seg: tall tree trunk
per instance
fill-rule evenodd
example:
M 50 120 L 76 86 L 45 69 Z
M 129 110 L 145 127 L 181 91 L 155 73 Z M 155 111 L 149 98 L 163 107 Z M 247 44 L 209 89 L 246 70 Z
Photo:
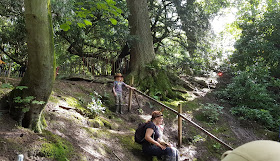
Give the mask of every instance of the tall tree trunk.
M 27 36 L 28 58 L 27 70 L 19 86 L 24 86 L 28 88 L 22 89 L 16 88 L 12 91 L 9 97 L 9 101 L 10 113 L 12 117 L 18 121 L 19 125 L 29 128 L 37 132 L 41 132 L 42 128 L 41 119 L 41 114 L 46 104 L 51 93 L 54 77 L 54 64 L 55 66 L 54 57 L 54 53 L 53 30 L 51 20 L 50 0 L 24 0 L 25 8 L 25 13 Z M 19 98 L 21 102 L 15 101 L 15 98 Z M 28 100 L 28 96 L 35 97 Z M 41 103 L 35 101 L 42 101 Z
M 130 12 L 129 19 L 130 31 L 132 36 L 135 36 L 135 39 L 132 45 L 131 51 L 130 64 L 131 71 L 139 73 L 142 67 L 154 60 L 155 56 L 155 55 L 152 36 L 151 32 L 149 16 L 148 11 L 148 5 L 147 0 L 127 0 L 128 7 Z

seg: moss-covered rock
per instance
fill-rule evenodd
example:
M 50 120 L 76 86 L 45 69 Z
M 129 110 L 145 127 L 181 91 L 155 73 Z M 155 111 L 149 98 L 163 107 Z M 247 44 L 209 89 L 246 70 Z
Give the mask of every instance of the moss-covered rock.
M 42 135 L 45 136 L 45 143 L 42 144 L 40 152 L 40 155 L 47 158 L 54 159 L 60 161 L 66 161 L 74 155 L 74 150 L 72 144 L 66 140 L 58 136 L 53 134 L 50 132 L 45 130 Z

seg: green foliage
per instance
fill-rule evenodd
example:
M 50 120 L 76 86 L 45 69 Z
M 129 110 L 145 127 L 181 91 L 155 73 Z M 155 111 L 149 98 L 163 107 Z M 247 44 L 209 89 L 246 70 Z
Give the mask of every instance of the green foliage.
M 258 66 L 252 65 L 254 66 L 247 67 L 245 71 L 240 71 L 233 79 L 232 83 L 227 86 L 223 91 L 217 92 L 218 96 L 223 99 L 228 101 L 234 108 L 231 110 L 233 114 L 238 116 L 242 119 L 250 120 L 254 120 L 270 129 L 273 128 L 278 128 L 277 122 L 280 112 L 278 104 L 280 104 L 275 100 L 279 98 L 279 96 L 267 90 L 270 88 L 274 88 L 275 83 L 275 79 L 273 79 L 269 76 L 268 67 L 260 64 Z
M 13 87 L 14 86 L 9 83 L 3 83 L 1 86 L 1 88 L 5 88 L 12 89 Z
M 22 110 L 24 113 L 29 111 L 30 108 L 29 108 L 28 104 L 37 104 L 41 105 L 47 103 L 44 101 L 39 101 L 35 100 L 35 97 L 33 96 L 21 97 L 19 96 L 14 98 L 14 102 L 18 104 L 21 104 L 21 106 L 17 106 L 23 109 Z M 21 86 L 18 86 L 20 90 L 25 89 L 21 87 L 25 87 L 26 86 L 19 87 Z
M 110 20 L 113 25 L 117 25 L 117 20 L 113 18 L 108 19 Z
M 114 25 L 118 25 L 117 24 L 118 21 L 114 18 L 112 17 L 121 17 L 122 10 L 116 6 L 116 2 L 113 0 L 105 0 L 107 1 L 101 0 L 97 0 L 99 1 L 76 1 L 75 6 L 75 12 L 77 18 L 79 18 L 75 20 L 80 28 L 86 28 L 86 26 L 92 26 L 92 20 L 89 19 L 98 19 L 98 16 L 99 18 L 101 13 L 103 17 L 104 17 L 108 18 L 110 22 Z M 68 20 L 64 23 L 61 24 L 60 27 L 63 31 L 67 31 L 71 28 L 72 22 Z
M 270 74 L 273 76 L 279 77 L 280 75 L 279 68 L 280 70 L 280 62 L 279 64 L 280 56 L 280 46 L 279 48 L 280 40 L 280 25 L 279 21 L 280 17 L 280 13 L 279 2 L 267 1 L 264 3 L 258 3 L 258 1 L 252 1 L 250 5 L 244 10 L 243 10 L 238 24 L 240 29 L 242 29 L 242 34 L 240 38 L 235 45 L 236 50 L 232 56 L 231 61 L 236 64 L 236 68 L 240 70 L 245 70 L 247 66 L 256 65 L 260 63 L 266 64 L 269 68 Z
M 231 109 L 231 113 L 234 115 L 239 116 L 240 119 L 243 120 L 254 120 L 263 125 L 267 127 L 268 128 L 275 128 L 275 126 L 278 127 L 274 119 L 268 110 L 260 109 L 253 109 L 243 106 L 239 107 L 235 107 Z
M 55 135 L 48 131 L 44 131 L 43 135 L 45 135 L 46 139 L 47 142 L 42 144 L 42 146 L 40 152 L 41 155 L 47 158 L 54 159 L 60 161 L 68 161 L 68 158 L 71 158 L 72 155 L 74 155 L 74 151 L 73 147 L 70 142 L 56 135 Z
M 221 150 L 221 144 L 219 143 L 215 143 L 212 145 L 214 150 L 217 151 Z
M 267 88 L 270 84 L 269 79 L 267 68 L 264 66 L 250 66 L 252 67 L 247 67 L 247 71 L 242 71 L 236 75 L 233 79 L 232 83 L 228 85 L 224 91 L 218 93 L 219 96 L 229 101 L 232 105 L 245 106 L 254 108 L 265 109 L 270 109 L 274 104 L 274 100 L 272 96 L 267 89 Z
M 28 87 L 26 86 L 16 86 L 16 89 L 23 90 L 24 89 L 28 89 Z
M 34 100 L 34 96 L 30 96 L 23 98 L 19 96 L 14 98 L 14 102 L 19 103 L 30 103 L 33 98 Z
M 202 113 L 202 117 L 205 118 L 201 120 L 203 120 L 206 119 L 204 120 L 211 123 L 215 123 L 215 122 L 219 121 L 219 117 L 222 112 L 222 109 L 225 108 L 216 104 L 212 104 L 208 103 L 206 105 L 202 105 L 200 111 Z
M 46 103 L 45 101 L 39 101 L 36 100 L 32 101 L 32 104 L 37 104 L 42 105 Z
M 193 138 L 193 143 L 199 142 L 203 142 L 206 141 L 206 137 L 205 139 L 203 136 L 199 135 L 195 135 Z

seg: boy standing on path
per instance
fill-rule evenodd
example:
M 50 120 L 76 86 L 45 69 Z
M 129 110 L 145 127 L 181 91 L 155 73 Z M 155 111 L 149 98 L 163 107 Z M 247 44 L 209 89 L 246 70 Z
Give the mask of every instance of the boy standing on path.
M 135 88 L 128 85 L 123 82 L 123 77 L 121 73 L 117 73 L 114 77 L 115 81 L 114 80 L 113 91 L 115 97 L 115 101 L 116 113 L 118 113 L 118 111 L 121 115 L 122 113 L 122 86 L 124 85 L 126 88 L 135 89 Z

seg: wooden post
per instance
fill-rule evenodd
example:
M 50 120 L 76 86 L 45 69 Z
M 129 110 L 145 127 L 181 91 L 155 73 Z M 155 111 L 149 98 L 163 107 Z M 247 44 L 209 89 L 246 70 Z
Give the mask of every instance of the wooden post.
M 11 69 L 12 63 L 9 63 L 8 78 L 10 78 L 11 73 Z
M 132 99 L 133 90 L 131 89 L 129 89 L 129 97 L 128 108 L 128 112 L 130 112 L 131 111 Z M 133 86 L 134 80 L 134 76 L 132 76 L 130 82 L 130 86 Z
M 181 118 L 179 114 L 178 117 L 178 147 L 181 147 L 182 145 L 182 116 Z M 178 107 L 178 113 L 181 114 L 182 112 L 182 104 L 179 104 Z

